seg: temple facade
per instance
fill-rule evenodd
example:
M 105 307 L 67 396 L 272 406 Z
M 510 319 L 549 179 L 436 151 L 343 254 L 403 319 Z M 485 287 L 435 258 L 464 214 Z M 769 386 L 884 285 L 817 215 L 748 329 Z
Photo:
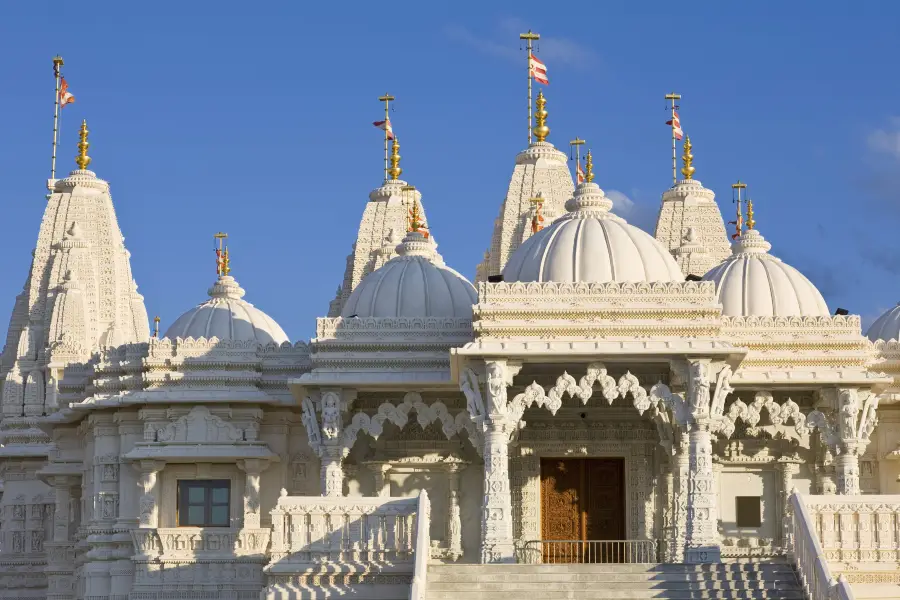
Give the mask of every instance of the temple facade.
M 685 149 L 683 178 L 663 193 L 655 236 L 625 222 L 594 178 L 590 153 L 582 181 L 575 186 L 564 155 L 548 141 L 545 104 L 539 104 L 535 141 L 518 154 L 484 262 L 477 266 L 477 287 L 445 263 L 424 217 L 423 194 L 401 178 L 397 140 L 385 182 L 370 194 L 338 290 L 309 341 L 293 341 L 272 318 L 246 300 L 222 247 L 208 298 L 178 317 L 167 331 L 151 333 L 107 184 L 88 168 L 86 125 L 77 170 L 51 184 L 50 194 L 23 292 L 17 297 L 0 363 L 2 418 L 0 425 L 0 598 L 71 600 L 308 599 L 352 592 L 361 598 L 424 598 L 425 574 L 437 565 L 619 563 L 715 564 L 746 560 L 788 560 L 809 580 L 800 546 L 817 537 L 842 585 L 900 583 L 900 306 L 885 314 L 864 335 L 859 316 L 833 313 L 811 281 L 774 255 L 751 214 L 730 240 L 713 193 L 695 179 L 690 146 Z

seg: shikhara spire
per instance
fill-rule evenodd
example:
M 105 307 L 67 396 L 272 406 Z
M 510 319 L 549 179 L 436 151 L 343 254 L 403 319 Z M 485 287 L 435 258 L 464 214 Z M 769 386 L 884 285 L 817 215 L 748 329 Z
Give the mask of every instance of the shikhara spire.
M 3 379 L 2 408 L 4 424 L 0 434 L 6 445 L 17 441 L 5 428 L 15 427 L 16 419 L 52 413 L 60 406 L 58 385 L 64 378 L 63 367 L 73 362 L 87 360 L 92 353 L 104 347 L 148 340 L 150 335 L 146 310 L 131 273 L 130 256 L 124 245 L 109 192 L 109 184 L 87 169 L 90 162 L 87 124 L 82 122 L 76 160 L 78 168 L 66 178 L 55 181 L 43 216 L 30 270 L 22 293 L 17 297 L 0 363 L 0 375 Z

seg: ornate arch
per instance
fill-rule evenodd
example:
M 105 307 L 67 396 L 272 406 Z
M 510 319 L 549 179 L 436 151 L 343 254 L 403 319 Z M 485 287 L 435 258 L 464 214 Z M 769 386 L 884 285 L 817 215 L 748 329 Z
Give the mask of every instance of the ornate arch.
M 355 413 L 350 422 L 344 429 L 341 442 L 345 456 L 355 443 L 361 431 L 376 440 L 383 432 L 384 423 L 389 422 L 402 429 L 409 422 L 409 413 L 415 410 L 417 422 L 423 429 L 434 422 L 440 422 L 443 434 L 450 439 L 466 430 L 471 440 L 475 441 L 475 426 L 466 410 L 460 411 L 455 415 L 451 414 L 444 403 L 437 401 L 427 405 L 418 392 L 408 392 L 397 406 L 389 402 L 382 403 L 375 414 L 371 416 L 362 411 Z

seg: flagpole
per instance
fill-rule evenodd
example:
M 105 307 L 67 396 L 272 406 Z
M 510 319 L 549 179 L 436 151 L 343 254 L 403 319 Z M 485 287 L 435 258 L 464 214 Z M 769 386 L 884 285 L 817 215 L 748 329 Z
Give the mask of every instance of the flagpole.
M 672 147 L 672 162 L 673 184 L 677 184 L 677 160 L 675 124 L 675 117 L 677 106 L 676 101 L 681 99 L 681 95 L 676 93 L 670 93 L 665 96 L 665 99 L 671 101 L 671 111 Z
M 585 144 L 585 140 L 581 139 L 577 137 L 569 142 L 570 147 L 574 147 L 575 152 L 576 168 L 576 186 L 577 184 L 578 174 L 578 170 L 580 166 L 580 147 Z
M 390 128 L 388 127 L 389 121 L 389 103 L 396 99 L 388 93 L 378 98 L 379 101 L 383 101 L 385 104 L 385 117 L 384 130 L 385 134 L 384 141 L 384 183 L 387 183 L 388 179 L 389 161 L 389 144 Z
M 54 132 L 52 149 L 51 170 L 51 181 L 55 180 L 56 155 L 57 151 L 59 126 L 60 108 L 59 99 L 61 74 L 60 69 L 64 64 L 62 57 L 58 55 L 53 58 L 55 81 L 55 100 L 54 123 Z
M 520 39 L 526 40 L 526 48 L 527 52 L 526 59 L 527 66 L 528 108 L 528 139 L 529 147 L 532 143 L 532 85 L 531 60 L 533 45 L 533 40 L 540 40 L 540 35 L 529 30 L 527 33 L 520 34 Z

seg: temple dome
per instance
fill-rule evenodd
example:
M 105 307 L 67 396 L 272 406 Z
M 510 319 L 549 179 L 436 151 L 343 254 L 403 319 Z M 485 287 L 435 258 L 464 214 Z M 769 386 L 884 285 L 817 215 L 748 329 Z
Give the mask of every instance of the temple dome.
M 346 301 L 341 314 L 343 318 L 360 317 L 392 318 L 401 317 L 420 317 L 471 318 L 473 305 L 477 302 L 477 294 L 472 284 L 459 273 L 444 265 L 434 243 L 419 232 L 409 232 L 396 250 L 398 255 L 373 272 L 365 276 Z
M 581 183 L 566 205 L 568 212 L 532 236 L 515 251 L 503 271 L 503 281 L 540 282 L 684 282 L 684 275 L 668 250 L 649 234 L 611 213 L 612 202 L 595 183 Z
M 867 333 L 867 337 L 872 341 L 883 340 L 900 340 L 900 302 L 897 305 L 884 313 L 871 325 Z
M 189 310 L 180 316 L 167 330 L 164 337 L 172 339 L 179 338 L 215 337 L 221 340 L 255 341 L 261 344 L 289 342 L 289 338 L 278 324 L 269 316 L 243 299 L 245 292 L 232 276 L 221 276 L 208 291 L 210 299 Z
M 812 282 L 797 270 L 768 253 L 771 246 L 758 231 L 751 229 L 744 232 L 732 245 L 732 255 L 704 275 L 703 280 L 715 282 L 719 302 L 723 305 L 723 314 L 730 316 L 829 316 L 829 310 L 821 294 Z

